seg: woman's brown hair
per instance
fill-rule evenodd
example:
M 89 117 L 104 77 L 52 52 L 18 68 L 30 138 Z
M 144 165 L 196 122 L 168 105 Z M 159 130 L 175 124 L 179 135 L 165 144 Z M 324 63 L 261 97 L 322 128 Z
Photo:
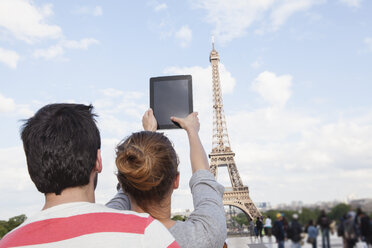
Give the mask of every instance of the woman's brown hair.
M 143 210 L 147 211 L 147 204 L 154 202 L 160 202 L 169 193 L 178 174 L 178 158 L 172 144 L 167 137 L 160 133 L 145 131 L 134 133 L 119 144 L 116 149 L 116 165 L 118 170 L 117 177 L 124 191 L 130 195 Z

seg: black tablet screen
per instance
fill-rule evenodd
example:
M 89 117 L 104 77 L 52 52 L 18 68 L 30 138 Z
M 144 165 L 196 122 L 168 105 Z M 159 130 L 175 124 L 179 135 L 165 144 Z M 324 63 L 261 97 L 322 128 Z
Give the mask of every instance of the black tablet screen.
M 186 77 L 184 76 L 170 76 L 169 81 L 167 77 L 157 78 L 161 80 L 157 81 L 154 77 L 150 82 L 151 94 L 152 96 L 150 102 L 153 101 L 150 104 L 154 111 L 154 114 L 157 120 L 159 129 L 170 128 L 178 128 L 170 119 L 171 116 L 181 117 L 185 117 L 192 112 L 192 103 L 191 80 L 191 75 L 190 78 L 178 78 L 181 77 Z

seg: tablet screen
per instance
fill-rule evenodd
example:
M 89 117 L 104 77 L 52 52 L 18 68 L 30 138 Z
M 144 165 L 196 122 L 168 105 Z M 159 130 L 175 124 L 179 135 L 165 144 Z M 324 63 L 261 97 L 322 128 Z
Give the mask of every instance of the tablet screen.
M 190 75 L 186 75 L 184 76 L 174 76 L 151 78 L 150 81 L 150 107 L 153 109 L 155 118 L 157 119 L 158 125 L 158 129 L 164 129 L 181 128 L 169 119 L 172 116 L 181 117 L 181 118 L 185 117 L 193 111 L 192 96 L 192 80 Z

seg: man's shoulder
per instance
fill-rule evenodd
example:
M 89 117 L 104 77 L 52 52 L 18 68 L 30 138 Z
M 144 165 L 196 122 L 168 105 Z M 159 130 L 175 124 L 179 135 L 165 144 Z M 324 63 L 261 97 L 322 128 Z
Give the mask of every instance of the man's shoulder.
M 105 233 L 110 235 L 113 233 L 122 237 L 131 236 L 140 234 L 144 235 L 147 228 L 153 221 L 153 218 L 147 214 L 142 214 L 130 211 L 123 211 L 112 209 L 100 204 L 78 203 L 69 203 L 67 204 L 62 204 L 52 208 L 44 210 L 33 216 L 18 228 L 6 235 L 0 243 L 0 247 L 31 245 L 36 244 L 59 242 L 66 240 L 70 240 L 86 236 L 94 239 L 95 234 L 103 235 Z
M 63 218 L 67 218 L 75 216 L 92 214 L 101 213 L 108 213 L 129 215 L 133 215 L 137 216 L 141 218 L 149 218 L 149 215 L 145 213 L 138 213 L 133 211 L 125 210 L 118 210 L 107 207 L 101 204 L 84 202 L 74 202 L 72 203 L 67 203 L 58 205 L 39 212 L 31 216 L 24 222 L 22 226 L 31 223 L 48 219 Z

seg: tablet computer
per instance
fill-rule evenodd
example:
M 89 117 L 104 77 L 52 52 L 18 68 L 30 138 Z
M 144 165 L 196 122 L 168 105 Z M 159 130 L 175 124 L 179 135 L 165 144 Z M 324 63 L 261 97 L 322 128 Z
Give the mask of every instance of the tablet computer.
M 192 82 L 192 78 L 191 75 L 178 75 L 176 76 L 154 77 L 150 78 L 150 106 L 153 110 L 154 114 L 158 124 L 158 129 L 170 129 L 181 128 L 178 124 L 171 121 L 169 117 L 174 116 L 183 118 L 193 112 Z

